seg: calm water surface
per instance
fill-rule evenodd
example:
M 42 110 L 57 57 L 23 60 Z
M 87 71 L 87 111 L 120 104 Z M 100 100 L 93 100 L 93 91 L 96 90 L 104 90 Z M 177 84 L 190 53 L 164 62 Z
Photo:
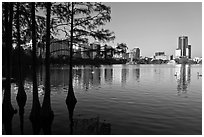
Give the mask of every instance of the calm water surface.
M 202 134 L 202 77 L 197 77 L 197 72 L 202 73 L 202 65 L 116 65 L 102 65 L 100 66 L 75 66 L 73 72 L 73 83 L 75 95 L 77 99 L 77 103 L 74 110 L 74 121 L 73 134 L 97 134 L 97 131 L 100 130 L 101 134 L 185 134 Z M 69 115 L 65 101 L 68 89 L 69 73 L 68 66 L 53 66 L 51 69 L 51 106 L 54 113 L 54 119 L 51 126 L 52 134 L 70 134 Z M 24 123 L 24 134 L 33 134 L 32 125 L 29 119 L 32 103 L 32 74 L 27 74 L 25 80 L 25 90 L 27 94 L 27 101 L 25 106 Z M 43 88 L 45 76 L 44 68 L 38 68 L 38 85 L 40 102 L 42 103 L 44 93 Z M 20 129 L 20 119 L 17 113 L 13 118 L 12 126 L 13 130 L 13 134 L 21 134 Z M 16 100 L 17 86 L 14 82 L 12 85 L 12 104 L 14 108 L 19 109 Z M 96 129 L 96 125 L 105 125 L 100 127 L 101 129 Z M 42 130 L 39 134 L 43 134 Z

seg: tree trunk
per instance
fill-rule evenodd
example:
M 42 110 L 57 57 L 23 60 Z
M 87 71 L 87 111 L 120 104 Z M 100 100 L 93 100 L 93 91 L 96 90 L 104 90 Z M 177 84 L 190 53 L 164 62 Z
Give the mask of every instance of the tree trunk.
M 16 23 L 17 35 L 17 40 L 18 54 L 19 74 L 18 88 L 18 92 L 16 98 L 19 108 L 20 124 L 21 134 L 24 134 L 24 108 L 27 98 L 27 96 L 24 89 L 24 83 L 22 77 L 22 73 L 21 58 L 21 54 L 20 37 L 20 29 L 19 18 L 20 20 L 19 9 L 20 4 L 21 3 L 17 2 L 17 13 L 16 17 L 17 21 Z
M 31 25 L 32 33 L 32 48 L 33 46 L 32 55 L 32 60 L 33 58 L 32 64 L 33 76 L 32 74 L 33 78 L 33 98 L 32 107 L 30 115 L 30 119 L 32 123 L 33 133 L 34 134 L 39 134 L 41 126 L 40 128 L 40 110 L 41 108 L 38 95 L 37 81 L 36 74 L 36 40 L 35 23 L 35 4 L 33 1 L 31 4 L 31 11 L 32 27 Z
M 73 19 L 74 14 L 73 9 L 74 11 L 74 5 L 72 1 L 71 7 L 72 5 L 71 9 L 72 7 L 71 12 L 72 12 L 71 15 L 71 36 L 70 51 L 70 61 L 69 76 L 69 83 L 68 94 L 66 100 L 67 107 L 69 112 L 70 128 L 70 134 L 73 134 L 73 125 L 74 123 L 73 118 L 73 114 L 75 106 L 77 102 L 76 98 L 75 97 L 73 89 L 72 76 L 72 72 L 73 66 L 72 66 L 73 50 L 72 52 L 73 48 Z
M 42 106 L 41 113 L 42 123 L 42 127 L 45 135 L 46 134 L 51 134 L 51 126 L 54 116 L 54 114 L 51 108 L 50 93 L 50 18 L 51 8 L 51 4 L 49 1 L 47 4 L 46 2 L 47 12 L 47 17 L 46 26 L 47 24 L 46 33 L 46 56 L 45 60 L 46 66 L 46 73 L 45 88 L 45 92 Z
M 6 86 L 4 94 L 3 102 L 2 107 L 2 122 L 3 122 L 6 134 L 12 134 L 12 120 L 13 116 L 16 112 L 16 110 L 14 110 L 12 105 L 11 102 L 11 94 L 10 71 L 11 70 L 10 66 L 10 58 L 12 43 L 12 30 L 13 12 L 13 3 L 5 3 L 5 21 L 6 29 L 5 27 L 6 39 L 6 48 L 7 58 L 6 56 L 7 62 L 7 67 L 6 82 Z
M 69 82 L 70 80 L 69 85 L 71 84 L 72 86 L 72 65 L 73 61 L 72 63 L 73 57 L 73 18 L 74 14 L 73 16 L 74 12 L 73 14 L 74 5 L 72 1 L 71 8 L 72 8 L 71 11 L 72 12 L 71 15 L 71 36 L 70 51 L 70 67 L 69 71 L 70 69 L 69 74 Z

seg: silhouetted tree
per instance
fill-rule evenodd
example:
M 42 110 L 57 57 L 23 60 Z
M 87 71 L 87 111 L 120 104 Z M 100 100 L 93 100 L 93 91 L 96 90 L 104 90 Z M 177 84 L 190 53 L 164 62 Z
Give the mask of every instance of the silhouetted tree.
M 4 22 L 6 24 L 5 29 L 5 41 L 7 57 L 5 58 L 7 59 L 6 64 L 7 68 L 6 75 L 6 85 L 4 93 L 2 108 L 2 120 L 4 127 L 6 135 L 7 134 L 12 134 L 12 121 L 13 115 L 18 111 L 14 110 L 14 109 L 11 103 L 11 89 L 10 72 L 10 58 L 12 43 L 12 29 L 13 11 L 13 3 L 4 3 L 4 9 L 5 7 L 4 14 L 5 19 Z
M 17 39 L 18 55 L 18 61 L 19 67 L 18 65 L 19 70 L 18 75 L 19 73 L 18 86 L 18 92 L 16 98 L 19 108 L 20 123 L 21 133 L 22 134 L 24 134 L 23 128 L 24 118 L 24 108 L 27 98 L 27 96 L 24 89 L 24 83 L 22 77 L 21 61 L 20 40 L 20 33 L 19 18 L 19 2 L 17 2 L 17 12 L 16 16 L 17 20 L 16 25 L 17 35 Z
M 36 31 L 35 22 L 35 4 L 33 1 L 31 4 L 31 9 L 32 25 L 32 48 L 33 46 L 32 52 L 33 62 L 32 60 L 33 80 L 33 95 L 32 108 L 30 114 L 30 119 L 32 123 L 33 133 L 34 134 L 39 134 L 41 127 L 40 120 L 41 122 L 40 117 L 40 110 L 41 108 L 38 95 L 37 79 L 36 76 L 36 33 L 35 29 Z
M 49 2 L 47 3 L 46 4 L 47 11 L 46 32 L 46 56 L 45 63 L 46 71 L 45 88 L 45 92 L 42 107 L 41 112 L 42 128 L 44 132 L 44 134 L 51 134 L 51 126 L 54 116 L 54 114 L 51 108 L 50 95 L 50 19 L 51 3 Z
M 117 45 L 116 50 L 117 48 L 120 52 L 125 53 L 126 53 L 128 48 L 126 43 L 117 43 Z
M 105 43 L 104 48 L 104 58 L 107 59 L 107 45 Z
M 21 43 L 26 44 L 24 43 L 30 42 L 31 38 L 32 40 L 32 34 L 31 36 L 32 29 L 31 25 L 32 25 L 31 13 L 30 2 L 20 2 L 19 9 L 19 15 L 20 33 L 20 39 Z M 42 37 L 45 33 L 45 17 L 39 15 L 35 15 L 36 20 L 35 25 L 36 23 L 36 39 L 38 40 L 42 39 Z M 17 31 L 16 27 L 15 27 L 13 29 L 13 36 L 14 42 L 17 41 Z M 17 18 L 16 19 L 17 14 L 17 10 L 15 10 L 14 11 L 14 17 L 15 17 L 13 21 L 14 25 L 14 26 L 16 26 Z M 39 11 L 40 10 L 42 6 L 41 5 L 43 4 L 37 3 L 35 7 L 35 11 Z M 17 9 L 17 3 L 14 3 L 14 7 Z
M 111 13 L 111 8 L 102 3 L 94 2 L 75 2 L 74 4 L 75 6 L 73 10 L 73 15 L 74 13 L 75 17 L 73 21 L 73 44 L 82 43 L 86 43 L 88 42 L 88 38 L 94 38 L 95 40 L 102 41 L 107 41 L 114 40 L 115 36 L 114 37 L 114 33 L 107 29 L 102 28 L 101 26 L 105 25 L 105 23 L 110 21 L 111 17 L 110 15 Z M 65 33 L 65 38 L 66 38 L 70 39 L 71 35 L 70 31 L 71 9 L 70 10 L 71 4 L 69 3 L 56 3 L 52 4 L 52 16 L 53 14 L 52 22 L 52 30 L 53 34 L 59 34 L 60 31 Z
M 126 43 L 117 43 L 116 52 L 121 53 L 122 53 L 123 58 L 124 58 L 128 48 Z
M 70 134 L 73 134 L 73 113 L 75 106 L 77 102 L 76 98 L 74 94 L 72 79 L 72 62 L 73 54 L 72 50 L 73 44 L 73 21 L 74 15 L 73 11 L 74 7 L 74 3 L 72 1 L 71 7 L 72 5 L 71 16 L 71 38 L 70 53 L 70 64 L 69 71 L 70 69 L 69 74 L 69 85 L 68 92 L 66 100 L 67 107 L 69 112 L 70 128 Z

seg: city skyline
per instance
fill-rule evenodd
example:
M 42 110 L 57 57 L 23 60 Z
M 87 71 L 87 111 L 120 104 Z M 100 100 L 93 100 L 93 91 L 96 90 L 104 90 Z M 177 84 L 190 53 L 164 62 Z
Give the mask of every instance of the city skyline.
M 189 40 L 192 50 L 192 57 L 202 57 L 202 3 L 200 2 L 164 2 L 145 2 L 147 3 L 139 2 L 106 2 L 105 4 L 111 7 L 111 21 L 104 26 L 104 27 L 109 29 L 115 32 L 116 39 L 112 42 L 108 43 L 114 47 L 118 43 L 125 42 L 130 50 L 136 47 L 140 48 L 142 56 L 153 56 L 155 52 L 163 51 L 168 55 L 175 55 L 175 50 L 178 46 L 178 36 L 188 36 Z

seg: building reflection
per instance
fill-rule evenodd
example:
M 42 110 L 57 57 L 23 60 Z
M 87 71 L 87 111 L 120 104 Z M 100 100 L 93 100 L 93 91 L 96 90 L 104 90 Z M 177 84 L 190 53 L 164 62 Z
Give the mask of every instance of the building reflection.
M 190 85 L 191 79 L 191 66 L 189 65 L 179 65 L 181 66 L 177 66 L 175 75 L 176 75 L 177 82 L 178 86 L 177 84 L 177 90 L 179 95 L 182 93 L 186 93 L 188 88 L 189 83 Z
M 99 86 L 101 83 L 101 69 L 98 67 L 94 69 L 93 74 L 93 85 L 95 86 Z
M 50 82 L 52 86 L 56 87 L 60 86 L 64 86 L 67 85 L 67 84 L 69 80 L 69 76 L 68 72 L 69 74 L 69 69 L 68 69 L 64 67 L 62 67 L 55 69 L 55 68 L 50 70 L 51 77 Z
M 112 66 L 108 67 L 107 69 L 107 66 L 104 70 L 104 74 L 105 82 L 109 84 L 112 84 L 113 80 L 113 70 Z
M 127 66 L 125 65 L 122 66 L 121 75 L 121 84 L 124 85 L 126 84 L 128 76 L 129 76 L 129 69 L 125 67 Z
M 73 69 L 73 82 L 74 86 L 81 87 L 82 83 L 83 85 L 82 80 L 82 68 L 80 67 L 75 67 L 77 68 Z
M 100 67 L 90 66 L 83 66 L 79 67 L 75 67 L 73 70 L 73 86 L 76 88 L 84 89 L 87 90 L 93 87 L 96 87 L 100 85 L 101 83 L 101 69 Z M 50 71 L 51 72 L 50 75 L 51 79 L 50 80 L 51 87 L 56 87 L 54 88 L 63 87 L 66 89 L 68 88 L 69 76 L 69 68 L 68 68 L 64 66 L 62 67 L 56 67 L 58 68 L 52 67 Z M 39 86 L 42 86 L 45 81 L 45 69 L 38 69 L 38 80 Z M 113 69 L 107 69 L 105 74 L 106 82 L 112 83 L 113 73 Z
M 93 77 L 91 73 L 92 71 L 87 65 L 85 68 L 84 66 L 83 73 L 83 77 L 82 75 L 83 79 L 83 87 L 86 91 L 87 90 L 92 86 L 89 84 L 93 83 Z
M 133 76 L 136 81 L 139 82 L 140 76 L 140 68 L 135 68 L 137 69 L 132 69 L 133 73 Z

